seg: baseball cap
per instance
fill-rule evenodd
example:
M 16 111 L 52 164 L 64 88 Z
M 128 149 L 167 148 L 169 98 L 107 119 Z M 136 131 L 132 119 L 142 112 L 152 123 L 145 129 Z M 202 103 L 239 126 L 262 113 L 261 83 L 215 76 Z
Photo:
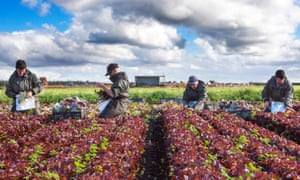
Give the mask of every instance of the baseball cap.
M 284 70 L 279 69 L 279 70 L 276 71 L 275 76 L 276 77 L 282 79 L 286 77 Z
M 196 76 L 193 75 L 189 77 L 188 83 L 193 83 L 199 80 L 198 79 Z
M 107 73 L 104 75 L 106 76 L 110 75 L 112 71 L 116 68 L 119 68 L 118 64 L 114 63 L 110 63 L 107 67 Z

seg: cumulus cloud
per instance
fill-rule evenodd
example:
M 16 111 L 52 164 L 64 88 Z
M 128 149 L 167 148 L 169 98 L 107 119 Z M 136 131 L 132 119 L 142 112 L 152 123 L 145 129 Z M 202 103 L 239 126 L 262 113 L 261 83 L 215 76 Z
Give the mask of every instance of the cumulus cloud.
M 37 6 L 38 2 L 38 0 L 22 0 L 22 2 L 21 0 L 22 4 L 29 6 L 31 8 L 33 8 Z
M 66 9 L 71 12 L 75 12 L 84 11 L 92 9 L 96 6 L 101 6 L 101 4 L 106 2 L 106 0 L 102 1 L 103 0 L 93 0 L 75 1 L 57 0 L 52 0 L 54 3 L 65 8 Z
M 42 16 L 44 16 L 48 14 L 50 10 L 51 6 L 51 4 L 49 3 L 41 3 L 40 12 L 39 14 Z
M 268 67 L 271 69 L 263 73 L 270 73 L 279 66 L 290 70 L 292 74 L 300 71 L 296 68 L 288 68 L 298 65 L 299 50 L 300 44 L 295 35 L 296 29 L 300 22 L 300 15 L 299 0 L 241 0 L 237 1 L 227 0 L 222 1 L 212 0 L 208 1 L 178 0 L 151 0 L 147 1 L 133 0 L 94 0 L 76 1 L 54 0 L 48 2 L 40 0 L 22 0 L 23 4 L 31 8 L 39 8 L 40 15 L 48 15 L 52 5 L 58 6 L 72 14 L 72 22 L 67 30 L 60 32 L 52 25 L 45 24 L 42 29 L 0 34 L 0 45 L 1 59 L 6 59 L 7 65 L 12 66 L 16 58 L 22 57 L 29 60 L 34 67 L 41 68 L 46 65 L 51 67 L 62 66 L 78 68 L 92 64 L 105 69 L 106 63 L 117 62 L 124 66 L 124 70 L 153 73 L 165 71 L 179 80 L 185 80 L 188 73 L 206 73 L 203 77 L 210 80 L 209 76 L 231 80 L 255 78 L 260 79 L 260 73 L 256 73 L 256 76 L 244 77 L 237 77 L 242 66 L 248 74 Z M 181 35 L 178 31 L 179 26 L 194 32 L 197 37 L 193 40 Z M 199 47 L 199 53 L 191 56 L 185 49 L 187 41 Z M 174 69 L 183 69 L 175 73 Z M 228 73 L 222 76 L 222 72 Z M 148 66 L 152 67 L 151 72 Z
M 251 54 L 259 56 L 265 55 L 266 49 L 272 49 L 277 53 L 277 49 L 284 45 L 291 40 L 295 27 L 299 22 L 299 7 L 294 5 L 292 0 L 284 1 L 278 0 L 272 1 L 268 0 L 260 1 L 250 1 L 246 0 L 238 1 L 200 1 L 196 2 L 188 0 L 180 0 L 172 1 L 166 0 L 154 1 L 145 1 L 130 0 L 126 1 L 103 1 L 97 5 L 96 1 L 89 1 L 89 4 L 94 6 L 94 9 L 100 8 L 101 9 L 109 8 L 109 14 L 106 14 L 108 18 L 98 18 L 105 22 L 94 23 L 103 27 L 109 28 L 111 30 L 101 29 L 103 31 L 92 31 L 89 36 L 91 41 L 106 43 L 122 43 L 122 39 L 125 43 L 142 46 L 145 45 L 143 41 L 149 42 L 149 41 L 143 34 L 150 34 L 144 27 L 151 27 L 152 32 L 155 32 L 157 26 L 166 26 L 158 30 L 160 33 L 170 26 L 184 25 L 187 28 L 191 28 L 195 30 L 200 38 L 208 42 L 211 47 L 221 54 L 229 54 L 234 53 Z M 171 38 L 168 39 L 175 44 L 182 44 L 183 40 Z M 150 21 L 154 23 L 145 23 L 145 26 L 139 24 Z M 64 4 L 69 8 L 69 4 Z M 147 37 L 152 37 L 151 34 Z
M 20 2 L 24 5 L 29 7 L 33 9 L 36 8 L 39 10 L 39 14 L 40 16 L 44 16 L 48 14 L 50 10 L 51 6 L 51 4 L 47 2 L 43 2 L 40 0 L 23 0 Z

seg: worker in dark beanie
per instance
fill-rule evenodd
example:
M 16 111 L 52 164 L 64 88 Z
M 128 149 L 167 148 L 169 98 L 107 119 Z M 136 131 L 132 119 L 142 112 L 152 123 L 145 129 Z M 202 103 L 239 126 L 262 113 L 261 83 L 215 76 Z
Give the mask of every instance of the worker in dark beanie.
M 189 76 L 187 85 L 186 86 L 185 90 L 183 93 L 183 104 L 185 108 L 193 108 L 197 109 L 198 106 L 204 106 L 198 109 L 202 109 L 209 108 L 204 105 L 206 105 L 207 95 L 206 90 L 205 83 L 197 78 L 196 76 L 192 75 L 193 76 Z
M 118 64 L 114 63 L 112 63 L 107 66 L 107 71 L 105 75 L 105 76 L 109 76 L 109 78 L 112 82 L 113 83 L 110 88 L 105 85 L 102 83 L 97 83 L 96 86 L 102 88 L 111 99 L 111 100 L 107 106 L 99 115 L 100 118 L 107 118 L 119 116 L 124 116 L 126 113 L 129 102 L 128 98 L 129 96 L 129 83 L 128 78 L 125 72 L 121 72 Z
M 272 101 L 277 102 L 283 102 L 286 109 L 287 110 L 294 110 L 292 109 L 293 103 L 293 88 L 292 84 L 288 80 L 284 70 L 280 69 L 278 69 L 275 73 L 267 82 L 264 87 L 262 92 L 262 96 L 264 103 L 264 107 L 266 112 L 270 112 L 271 110 L 271 103 Z
M 10 77 L 7 84 L 6 85 L 6 90 L 5 92 L 7 96 L 13 99 L 13 103 L 12 105 L 11 112 L 14 112 L 19 111 L 16 107 L 16 99 L 20 94 L 24 94 L 25 98 L 29 98 L 33 96 L 34 96 L 35 100 L 35 108 L 33 109 L 35 114 L 40 114 L 39 107 L 39 102 L 38 97 L 36 97 L 37 94 L 41 92 L 43 87 L 41 82 L 37 75 L 33 73 L 28 69 L 25 61 L 21 59 L 20 59 L 16 61 L 15 70 Z M 31 110 L 27 110 L 25 111 L 29 111 Z

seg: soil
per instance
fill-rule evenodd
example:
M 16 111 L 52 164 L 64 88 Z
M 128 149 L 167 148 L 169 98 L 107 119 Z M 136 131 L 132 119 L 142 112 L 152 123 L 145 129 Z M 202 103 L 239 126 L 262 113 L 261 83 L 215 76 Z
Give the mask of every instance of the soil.
M 145 147 L 145 151 L 143 154 L 142 162 L 140 171 L 139 171 L 136 179 L 141 180 L 151 180 L 156 179 L 161 180 L 161 179 L 165 180 L 169 179 L 168 176 L 168 170 L 167 155 L 165 150 L 163 121 L 160 117 L 156 118 L 153 114 L 150 120 L 147 134 Z

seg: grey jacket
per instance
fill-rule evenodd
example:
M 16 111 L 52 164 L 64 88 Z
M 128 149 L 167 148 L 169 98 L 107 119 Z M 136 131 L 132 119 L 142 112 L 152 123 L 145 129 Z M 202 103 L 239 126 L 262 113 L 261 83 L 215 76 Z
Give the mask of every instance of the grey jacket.
M 16 102 L 15 104 L 16 99 L 16 95 L 26 91 L 31 91 L 33 95 L 35 95 L 41 92 L 43 88 L 42 82 L 40 80 L 36 75 L 27 69 L 26 73 L 23 77 L 19 77 L 16 71 L 14 71 L 12 75 L 10 77 L 7 84 L 6 83 L 6 88 L 5 93 L 8 97 L 13 98 L 13 102 L 11 110 L 12 112 L 16 111 Z M 36 106 L 38 109 L 38 100 L 36 97 Z
M 35 95 L 41 92 L 43 87 L 41 82 L 35 74 L 28 70 L 27 70 L 26 74 L 22 77 L 19 77 L 16 71 L 11 75 L 6 86 L 6 90 L 5 92 L 7 96 L 11 98 L 15 98 L 17 94 L 18 94 L 21 92 L 28 91 L 32 91 L 33 95 Z
M 129 101 L 128 99 L 129 95 L 129 83 L 127 75 L 123 72 L 121 72 L 117 74 L 110 77 L 110 79 L 113 83 L 111 87 L 111 88 L 113 95 L 112 100 L 107 106 L 104 110 L 104 111 L 99 114 L 99 117 L 102 118 L 109 118 L 119 116 L 121 116 L 125 114 L 127 110 Z
M 293 103 L 293 87 L 291 83 L 286 79 L 284 83 L 284 84 L 277 86 L 276 83 L 275 78 L 273 75 L 266 83 L 262 92 L 262 97 L 264 102 L 267 101 L 275 101 L 284 102 L 286 106 L 292 107 Z
M 129 83 L 127 75 L 123 72 L 121 72 L 115 75 L 110 77 L 110 79 L 113 83 L 111 87 L 111 89 L 113 93 L 113 99 L 117 99 L 128 98 L 129 94 Z
M 199 83 L 198 86 L 195 90 L 193 89 L 188 85 L 187 85 L 183 94 L 183 101 L 184 105 L 188 104 L 191 101 L 200 101 L 204 100 L 207 96 L 205 84 L 203 81 L 199 80 L 198 79 Z

